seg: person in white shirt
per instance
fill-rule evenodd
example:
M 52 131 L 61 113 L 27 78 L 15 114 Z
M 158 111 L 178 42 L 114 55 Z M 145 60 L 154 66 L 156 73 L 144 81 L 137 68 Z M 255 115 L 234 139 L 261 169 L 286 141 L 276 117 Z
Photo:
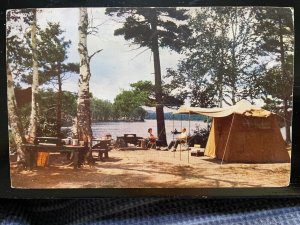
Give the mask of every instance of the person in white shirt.
M 179 136 L 176 140 L 177 141 L 172 140 L 174 141 L 171 141 L 168 147 L 168 151 L 169 150 L 174 146 L 173 150 L 171 151 L 176 151 L 178 144 L 183 143 L 185 143 L 187 140 L 187 135 L 186 128 L 183 128 L 182 131 Z

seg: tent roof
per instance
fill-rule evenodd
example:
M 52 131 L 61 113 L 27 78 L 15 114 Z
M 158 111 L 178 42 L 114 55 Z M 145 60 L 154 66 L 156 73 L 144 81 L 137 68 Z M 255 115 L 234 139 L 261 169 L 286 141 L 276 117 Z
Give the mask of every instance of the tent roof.
M 248 116 L 261 117 L 267 117 L 272 114 L 271 113 L 271 112 L 254 105 L 250 105 L 252 104 L 246 100 L 241 100 L 235 105 L 227 107 L 221 108 L 210 108 L 212 109 L 207 108 L 193 107 L 188 107 L 182 106 L 173 114 L 200 114 L 205 115 L 211 117 L 225 117 L 235 113 L 244 115 Z

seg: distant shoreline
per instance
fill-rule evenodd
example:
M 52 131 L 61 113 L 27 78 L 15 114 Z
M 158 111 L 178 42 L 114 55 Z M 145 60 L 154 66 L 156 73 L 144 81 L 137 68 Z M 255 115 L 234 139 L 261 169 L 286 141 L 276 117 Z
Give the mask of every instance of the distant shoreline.
M 156 119 L 143 119 L 145 120 L 140 121 L 142 120 L 135 120 L 137 121 L 129 120 L 106 120 L 92 121 L 92 124 L 103 123 L 123 123 L 121 122 L 128 123 L 143 123 L 147 121 L 156 121 Z M 187 119 L 173 119 L 175 120 L 169 119 L 165 119 L 165 121 L 190 121 Z M 71 124 L 63 124 L 62 128 L 63 127 L 70 127 L 73 125 Z M 208 121 L 202 120 L 189 120 L 191 121 L 195 121 L 202 122 L 206 123 Z
M 110 122 L 124 122 L 128 123 L 141 122 L 145 122 L 149 120 L 157 120 L 155 119 L 146 119 L 142 120 L 106 120 L 92 121 L 92 123 Z M 178 119 L 174 119 L 174 121 L 190 121 L 187 119 L 181 119 L 183 120 Z M 189 120 L 192 121 L 198 121 L 205 122 L 205 120 Z M 172 119 L 165 119 L 165 121 L 172 121 Z

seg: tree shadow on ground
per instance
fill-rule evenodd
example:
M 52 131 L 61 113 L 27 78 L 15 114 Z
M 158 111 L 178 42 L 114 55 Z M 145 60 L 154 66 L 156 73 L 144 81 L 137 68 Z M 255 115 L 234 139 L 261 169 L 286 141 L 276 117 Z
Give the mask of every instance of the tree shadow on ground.
M 221 160 L 214 158 L 202 158 L 202 160 L 216 164 L 217 164 L 221 165 L 222 161 L 223 160 Z M 227 163 L 223 161 L 223 165 L 224 164 L 225 164 Z
M 97 163 L 114 162 L 118 162 L 122 160 L 121 158 L 115 157 L 108 157 L 110 158 L 100 160 L 96 160 Z
M 117 188 L 191 188 L 210 187 L 214 188 L 221 187 L 259 187 L 266 186 L 266 183 L 262 182 L 254 184 L 249 180 L 244 178 L 240 180 L 235 179 L 234 175 L 250 176 L 260 174 L 265 174 L 264 181 L 269 175 L 276 176 L 273 170 L 258 166 L 254 168 L 246 166 L 242 167 L 237 167 L 226 165 L 218 167 L 213 166 L 213 168 L 206 164 L 195 165 L 187 164 L 178 164 L 178 162 L 169 162 L 150 160 L 124 162 L 122 157 L 111 157 L 105 162 L 97 161 L 93 167 L 86 165 L 83 168 L 75 170 L 71 167 L 63 166 L 51 166 L 48 168 L 37 168 L 33 171 L 25 171 L 20 173 L 12 168 L 13 187 L 38 188 Z M 278 167 L 278 173 L 282 174 L 288 171 L 284 168 Z M 210 160 L 211 162 L 220 164 L 220 160 L 210 159 L 202 159 L 205 160 Z

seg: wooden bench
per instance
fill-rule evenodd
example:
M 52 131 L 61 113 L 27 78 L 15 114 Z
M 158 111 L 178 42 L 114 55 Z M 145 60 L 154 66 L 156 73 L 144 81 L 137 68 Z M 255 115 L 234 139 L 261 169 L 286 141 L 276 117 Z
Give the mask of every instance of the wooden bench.
M 103 159 L 107 159 L 109 158 L 108 153 L 112 148 L 111 147 L 111 140 L 99 140 L 99 142 L 97 144 L 93 145 L 91 150 L 93 151 L 91 152 L 98 152 L 98 156 L 97 159 L 103 161 Z

